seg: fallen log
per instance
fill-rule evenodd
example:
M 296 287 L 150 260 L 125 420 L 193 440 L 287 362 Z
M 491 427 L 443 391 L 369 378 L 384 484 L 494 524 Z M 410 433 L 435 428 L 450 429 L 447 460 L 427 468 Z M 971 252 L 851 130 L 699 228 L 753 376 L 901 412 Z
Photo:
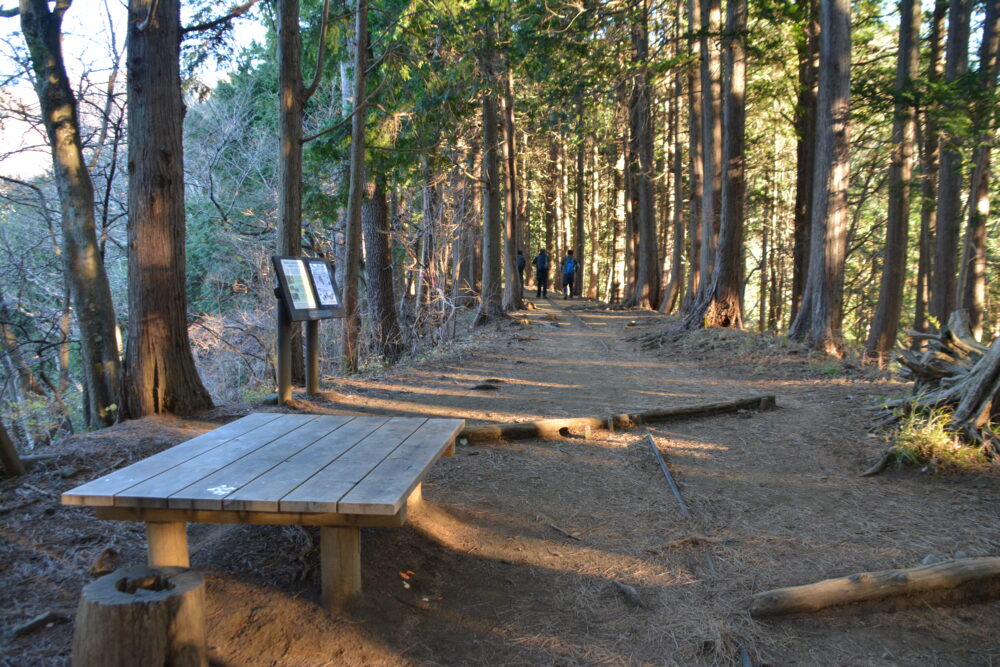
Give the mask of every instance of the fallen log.
M 776 589 L 756 594 L 751 597 L 750 612 L 753 617 L 761 617 L 818 611 L 830 607 L 867 602 L 893 601 L 923 605 L 935 602 L 970 602 L 1000 595 L 1000 557 L 981 557 L 946 561 L 912 568 L 858 573 L 846 577 L 830 579 L 807 585 Z
M 484 441 L 537 438 L 546 439 L 560 439 L 568 435 L 569 430 L 586 428 L 611 430 L 632 428 L 642 424 L 736 412 L 740 410 L 770 410 L 776 407 L 774 395 L 764 395 L 750 398 L 632 413 L 612 415 L 605 417 L 585 417 L 548 419 L 529 422 L 521 422 L 467 426 L 458 436 L 469 441 Z

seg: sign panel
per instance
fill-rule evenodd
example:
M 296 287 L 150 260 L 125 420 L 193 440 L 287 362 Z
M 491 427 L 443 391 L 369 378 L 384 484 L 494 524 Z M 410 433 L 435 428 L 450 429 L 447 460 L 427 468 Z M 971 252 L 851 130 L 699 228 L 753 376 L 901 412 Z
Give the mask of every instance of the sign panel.
M 284 305 L 292 321 L 302 321 L 340 317 L 344 316 L 342 304 L 334 279 L 333 268 L 329 261 L 321 258 L 271 256 L 278 285 L 275 292 Z

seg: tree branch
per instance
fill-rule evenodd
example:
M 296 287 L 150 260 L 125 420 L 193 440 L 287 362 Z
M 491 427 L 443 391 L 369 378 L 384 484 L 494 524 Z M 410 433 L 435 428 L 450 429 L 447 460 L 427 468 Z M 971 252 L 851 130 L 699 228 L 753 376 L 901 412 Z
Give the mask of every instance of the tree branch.
M 321 80 L 326 48 L 325 41 L 327 31 L 329 23 L 329 10 L 330 0 L 324 0 L 323 15 L 319 40 L 319 49 L 317 61 L 313 79 L 310 85 L 303 92 L 303 103 L 311 98 L 317 89 Z
M 353 118 L 358 108 L 366 106 L 374 99 L 388 80 L 388 78 L 384 78 L 372 92 L 366 96 L 364 105 L 356 105 L 353 111 L 348 115 L 343 117 L 331 126 L 313 135 L 302 139 L 303 144 L 319 138 L 335 131 Z
M 189 33 L 210 30 L 241 16 L 251 9 L 259 0 L 249 0 L 241 5 L 236 5 L 230 8 L 229 13 L 211 21 L 182 28 L 181 33 L 186 36 Z

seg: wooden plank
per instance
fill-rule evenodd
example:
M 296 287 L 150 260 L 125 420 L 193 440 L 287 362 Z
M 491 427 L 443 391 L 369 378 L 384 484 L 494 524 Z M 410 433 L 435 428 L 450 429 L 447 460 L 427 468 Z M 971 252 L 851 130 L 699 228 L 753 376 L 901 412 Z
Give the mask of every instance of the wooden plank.
M 116 494 L 114 501 L 115 506 L 168 507 L 167 498 L 172 494 L 209 475 L 219 469 L 282 436 L 301 427 L 315 419 L 314 415 L 285 414 L 274 421 L 231 440 L 223 447 L 218 447 L 186 461 L 158 475 Z
M 431 466 L 453 442 L 466 423 L 460 419 L 430 419 L 408 438 L 341 499 L 337 504 L 338 512 L 350 514 L 395 514 L 405 503 L 407 498 L 421 480 Z
M 151 478 L 188 460 L 218 447 L 246 433 L 278 419 L 282 415 L 270 413 L 254 413 L 180 444 L 66 492 L 62 494 L 61 503 L 68 505 L 113 505 L 115 494 Z
M 364 417 L 357 418 L 289 458 L 259 477 L 223 499 L 222 509 L 231 510 L 273 512 L 279 511 L 279 501 L 314 474 L 355 446 L 367 436 L 388 421 L 389 417 Z
M 280 511 L 307 512 L 338 512 L 338 501 L 395 449 L 424 423 L 427 419 L 397 417 L 390 420 L 340 457 L 322 469 L 282 499 L 279 504 Z
M 195 510 L 187 510 L 152 508 L 116 507 L 96 507 L 95 511 L 98 518 L 104 520 L 136 521 L 166 523 L 206 523 L 262 525 L 343 526 L 374 527 L 398 527 L 403 525 L 407 518 L 407 507 L 402 508 L 395 516 L 379 516 L 347 515 L 328 513 L 295 513 Z
M 333 434 L 353 417 L 337 415 L 320 417 L 271 442 L 171 495 L 167 503 L 170 508 L 206 509 L 223 509 L 223 499 L 269 471 L 282 462 L 326 436 Z

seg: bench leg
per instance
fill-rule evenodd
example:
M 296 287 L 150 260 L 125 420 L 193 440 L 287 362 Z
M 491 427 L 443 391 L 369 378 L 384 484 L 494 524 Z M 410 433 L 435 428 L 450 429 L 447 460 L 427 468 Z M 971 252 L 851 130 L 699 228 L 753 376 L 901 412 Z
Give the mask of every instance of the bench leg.
M 360 527 L 327 527 L 320 527 L 321 541 L 321 580 L 323 604 L 330 612 L 337 613 L 346 610 L 349 605 L 361 592 Z
M 423 504 L 422 483 L 419 483 L 407 498 L 406 506 L 408 512 L 412 512 L 422 506 Z
M 148 564 L 153 567 L 170 566 L 189 567 L 189 554 L 185 523 L 181 522 L 147 522 Z

